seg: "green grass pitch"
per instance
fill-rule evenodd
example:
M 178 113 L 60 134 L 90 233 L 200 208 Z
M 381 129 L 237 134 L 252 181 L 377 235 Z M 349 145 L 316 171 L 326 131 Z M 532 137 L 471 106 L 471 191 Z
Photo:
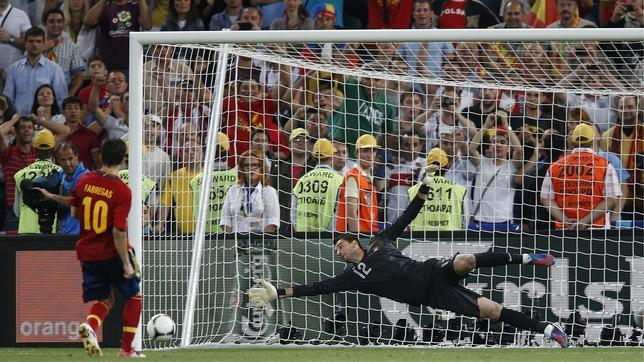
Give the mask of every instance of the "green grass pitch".
M 525 362 L 534 361 L 563 362 L 617 361 L 624 362 L 631 361 L 644 362 L 644 348 L 607 348 L 531 349 L 488 348 L 317 348 L 271 347 L 273 348 L 224 348 L 202 349 L 182 349 L 146 352 L 147 358 L 143 361 L 181 361 L 194 362 L 201 361 L 288 362 L 331 361 L 335 362 L 352 361 L 378 362 L 383 361 L 407 361 L 411 362 L 432 361 L 464 362 L 479 361 L 514 361 Z M 0 349 L 0 361 L 36 361 L 40 362 L 92 360 L 97 361 L 117 361 L 117 349 L 103 349 L 103 358 L 89 358 L 80 347 L 75 349 L 69 348 L 8 348 Z

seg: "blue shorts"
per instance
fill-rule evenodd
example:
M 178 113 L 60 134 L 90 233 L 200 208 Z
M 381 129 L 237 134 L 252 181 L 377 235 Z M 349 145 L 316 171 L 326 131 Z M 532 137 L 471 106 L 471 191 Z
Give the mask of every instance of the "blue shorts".
M 83 301 L 86 302 L 97 300 L 108 299 L 111 293 L 111 286 L 115 286 L 126 300 L 140 292 L 140 270 L 133 252 L 130 248 L 130 260 L 135 270 L 135 276 L 129 280 L 124 277 L 123 265 L 119 257 L 117 257 L 107 260 L 93 261 L 85 262 L 81 261 L 81 265 L 83 278 Z

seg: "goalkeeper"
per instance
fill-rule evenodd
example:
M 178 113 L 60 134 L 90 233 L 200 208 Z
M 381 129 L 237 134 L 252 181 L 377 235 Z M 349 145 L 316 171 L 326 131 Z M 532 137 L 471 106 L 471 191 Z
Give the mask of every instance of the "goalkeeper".
M 268 282 L 261 280 L 262 287 L 249 289 L 250 301 L 260 307 L 281 298 L 312 296 L 350 290 L 357 290 L 416 306 L 424 305 L 429 307 L 447 310 L 467 316 L 501 321 L 520 329 L 527 329 L 537 333 L 543 333 L 563 347 L 567 347 L 567 336 L 560 326 L 535 320 L 520 312 L 509 309 L 464 287 L 459 283 L 474 269 L 480 267 L 491 267 L 512 264 L 539 265 L 549 267 L 556 261 L 552 255 L 544 254 L 512 254 L 490 252 L 466 255 L 458 253 L 452 257 L 443 260 L 431 259 L 421 262 L 403 255 L 393 244 L 399 236 L 418 214 L 426 199 L 438 165 L 427 166 L 427 173 L 417 194 L 400 217 L 390 226 L 375 235 L 367 249 L 363 249 L 357 238 L 350 235 L 343 235 L 335 240 L 336 253 L 343 261 L 354 264 L 338 276 L 311 284 L 277 289 Z

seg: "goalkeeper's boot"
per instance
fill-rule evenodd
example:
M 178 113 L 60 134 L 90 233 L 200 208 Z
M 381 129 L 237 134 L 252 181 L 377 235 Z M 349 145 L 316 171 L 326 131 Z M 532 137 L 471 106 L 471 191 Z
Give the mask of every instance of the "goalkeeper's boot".
M 88 323 L 82 323 L 79 327 L 79 334 L 83 343 L 83 347 L 87 352 L 90 357 L 102 357 L 102 352 L 100 348 L 96 334 L 92 328 Z
M 553 323 L 549 323 L 545 330 L 544 334 L 552 340 L 556 341 L 563 349 L 569 347 L 568 341 L 568 337 L 563 328 L 559 324 Z
M 147 357 L 142 353 L 134 350 L 134 349 L 129 350 L 131 351 L 126 351 L 121 349 L 118 355 L 119 358 L 143 358 Z
M 532 265 L 543 266 L 549 267 L 555 264 L 556 260 L 554 256 L 549 254 L 528 254 L 529 258 L 528 263 L 528 265 Z

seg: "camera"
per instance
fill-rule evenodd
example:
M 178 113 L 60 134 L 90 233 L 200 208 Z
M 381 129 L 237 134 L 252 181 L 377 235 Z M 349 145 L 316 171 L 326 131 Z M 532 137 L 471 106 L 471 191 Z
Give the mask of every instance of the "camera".
M 442 97 L 441 102 L 441 107 L 444 108 L 449 108 L 449 107 L 454 105 L 454 103 L 452 99 L 448 97 Z
M 625 5 L 625 11 L 627 12 L 631 12 L 635 10 L 635 6 L 632 4 L 627 4 L 629 5 Z
M 241 22 L 239 23 L 238 24 L 239 30 L 252 30 L 253 26 L 253 24 L 249 22 Z
M 58 205 L 55 201 L 45 199 L 44 195 L 38 190 L 34 189 L 34 187 L 42 188 L 53 194 L 58 194 L 62 180 L 60 174 L 53 171 L 50 175 L 36 178 L 32 180 L 30 179 L 25 179 L 20 182 L 20 186 L 23 191 L 23 202 L 29 207 L 37 213 L 40 232 L 44 234 L 51 234 L 53 231 L 53 225 L 58 209 Z

